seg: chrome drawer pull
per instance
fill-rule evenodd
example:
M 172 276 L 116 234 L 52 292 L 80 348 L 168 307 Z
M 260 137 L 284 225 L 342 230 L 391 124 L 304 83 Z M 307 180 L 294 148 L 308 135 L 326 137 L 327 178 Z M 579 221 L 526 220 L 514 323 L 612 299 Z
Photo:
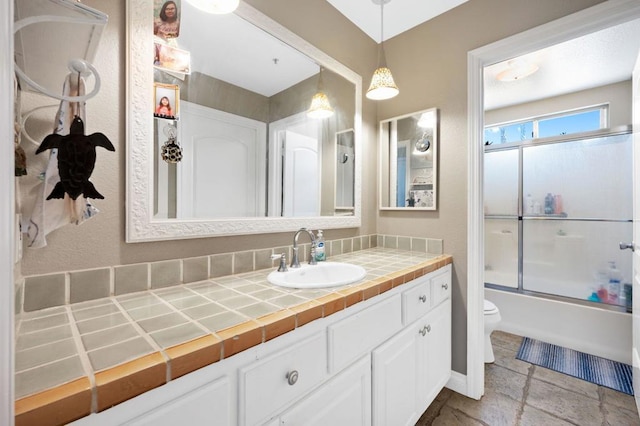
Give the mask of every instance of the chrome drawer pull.
M 448 289 L 448 284 L 446 283 L 444 284 L 442 284 L 442 288 L 446 290 Z
M 429 330 L 430 332 L 430 326 L 424 326 L 420 331 L 419 329 L 419 333 L 424 337 Z
M 420 297 L 419 295 L 419 300 L 423 302 L 424 303 L 426 303 L 427 298 L 426 295 L 421 295 Z
M 287 373 L 286 377 L 289 385 L 293 385 L 297 382 L 299 375 L 298 371 L 297 370 L 293 370 L 293 371 Z

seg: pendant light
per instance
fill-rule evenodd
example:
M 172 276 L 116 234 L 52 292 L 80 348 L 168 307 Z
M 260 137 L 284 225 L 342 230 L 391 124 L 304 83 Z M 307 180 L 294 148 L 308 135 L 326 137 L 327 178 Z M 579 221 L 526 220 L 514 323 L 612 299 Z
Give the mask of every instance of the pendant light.
M 371 0 L 375 4 L 380 4 L 381 8 L 381 39 L 378 52 L 378 67 L 374 72 L 369 89 L 367 90 L 366 97 L 373 100 L 383 100 L 395 97 L 399 92 L 399 90 L 395 83 L 390 69 L 387 67 L 383 44 L 384 42 L 383 24 L 384 18 L 384 4 L 390 2 L 390 0 Z
M 329 99 L 323 91 L 322 76 L 322 67 L 320 67 L 317 89 L 317 92 L 312 98 L 310 107 L 307 112 L 307 116 L 311 118 L 320 119 L 331 117 L 334 113 L 334 111 L 330 104 Z
M 227 14 L 235 11 L 239 4 L 239 0 L 186 0 L 195 7 L 205 12 L 215 14 Z

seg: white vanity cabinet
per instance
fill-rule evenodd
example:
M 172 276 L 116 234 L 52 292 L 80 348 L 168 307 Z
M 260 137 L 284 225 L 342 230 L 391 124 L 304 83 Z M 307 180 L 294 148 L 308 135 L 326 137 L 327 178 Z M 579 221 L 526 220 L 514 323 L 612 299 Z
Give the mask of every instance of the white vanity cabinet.
M 321 426 L 413 425 L 448 381 L 451 374 L 451 264 L 322 319 L 316 320 L 272 340 L 210 365 L 102 412 L 77 421 L 77 425 L 137 425 L 172 426 L 178 424 L 228 426 Z
M 411 321 L 402 331 L 374 350 L 372 354 L 373 376 L 373 424 L 378 426 L 395 425 L 414 425 L 450 378 L 451 372 L 451 322 L 450 273 L 440 273 L 433 277 L 416 280 L 416 285 L 403 293 L 404 309 L 403 313 L 406 320 Z M 428 312 L 415 321 L 413 317 L 421 312 Z

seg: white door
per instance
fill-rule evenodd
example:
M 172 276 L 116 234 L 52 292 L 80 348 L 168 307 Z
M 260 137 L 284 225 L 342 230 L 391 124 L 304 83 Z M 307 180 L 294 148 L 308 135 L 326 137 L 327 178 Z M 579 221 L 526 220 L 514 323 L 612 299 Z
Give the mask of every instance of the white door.
M 637 246 L 640 242 L 640 136 L 639 132 L 640 130 L 640 56 L 638 56 L 634 69 L 632 78 L 633 126 L 633 163 L 634 161 L 633 173 L 633 243 Z M 639 354 L 640 346 L 640 248 L 634 250 L 632 267 L 633 285 L 633 302 L 632 335 L 633 386 L 636 402 L 636 404 L 640 410 L 640 358 Z
M 263 216 L 265 212 L 264 203 L 266 193 L 265 180 L 266 125 L 260 122 L 187 102 L 183 102 L 178 126 L 180 130 L 180 141 L 183 151 L 183 160 L 178 165 L 177 217 L 182 218 L 247 217 Z
M 314 138 L 286 130 L 284 145 L 284 174 L 283 181 L 284 195 L 284 217 L 296 217 L 319 216 L 320 212 L 319 204 L 321 176 L 319 166 L 319 157 L 318 140 Z

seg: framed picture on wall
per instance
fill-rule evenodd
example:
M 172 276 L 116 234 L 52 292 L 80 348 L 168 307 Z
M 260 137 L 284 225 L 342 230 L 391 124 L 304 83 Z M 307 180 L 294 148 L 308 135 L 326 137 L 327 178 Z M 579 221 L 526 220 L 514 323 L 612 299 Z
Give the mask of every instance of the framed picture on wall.
M 179 116 L 179 86 L 170 84 L 154 83 L 154 112 L 153 110 L 154 117 L 168 119 L 177 119 Z

